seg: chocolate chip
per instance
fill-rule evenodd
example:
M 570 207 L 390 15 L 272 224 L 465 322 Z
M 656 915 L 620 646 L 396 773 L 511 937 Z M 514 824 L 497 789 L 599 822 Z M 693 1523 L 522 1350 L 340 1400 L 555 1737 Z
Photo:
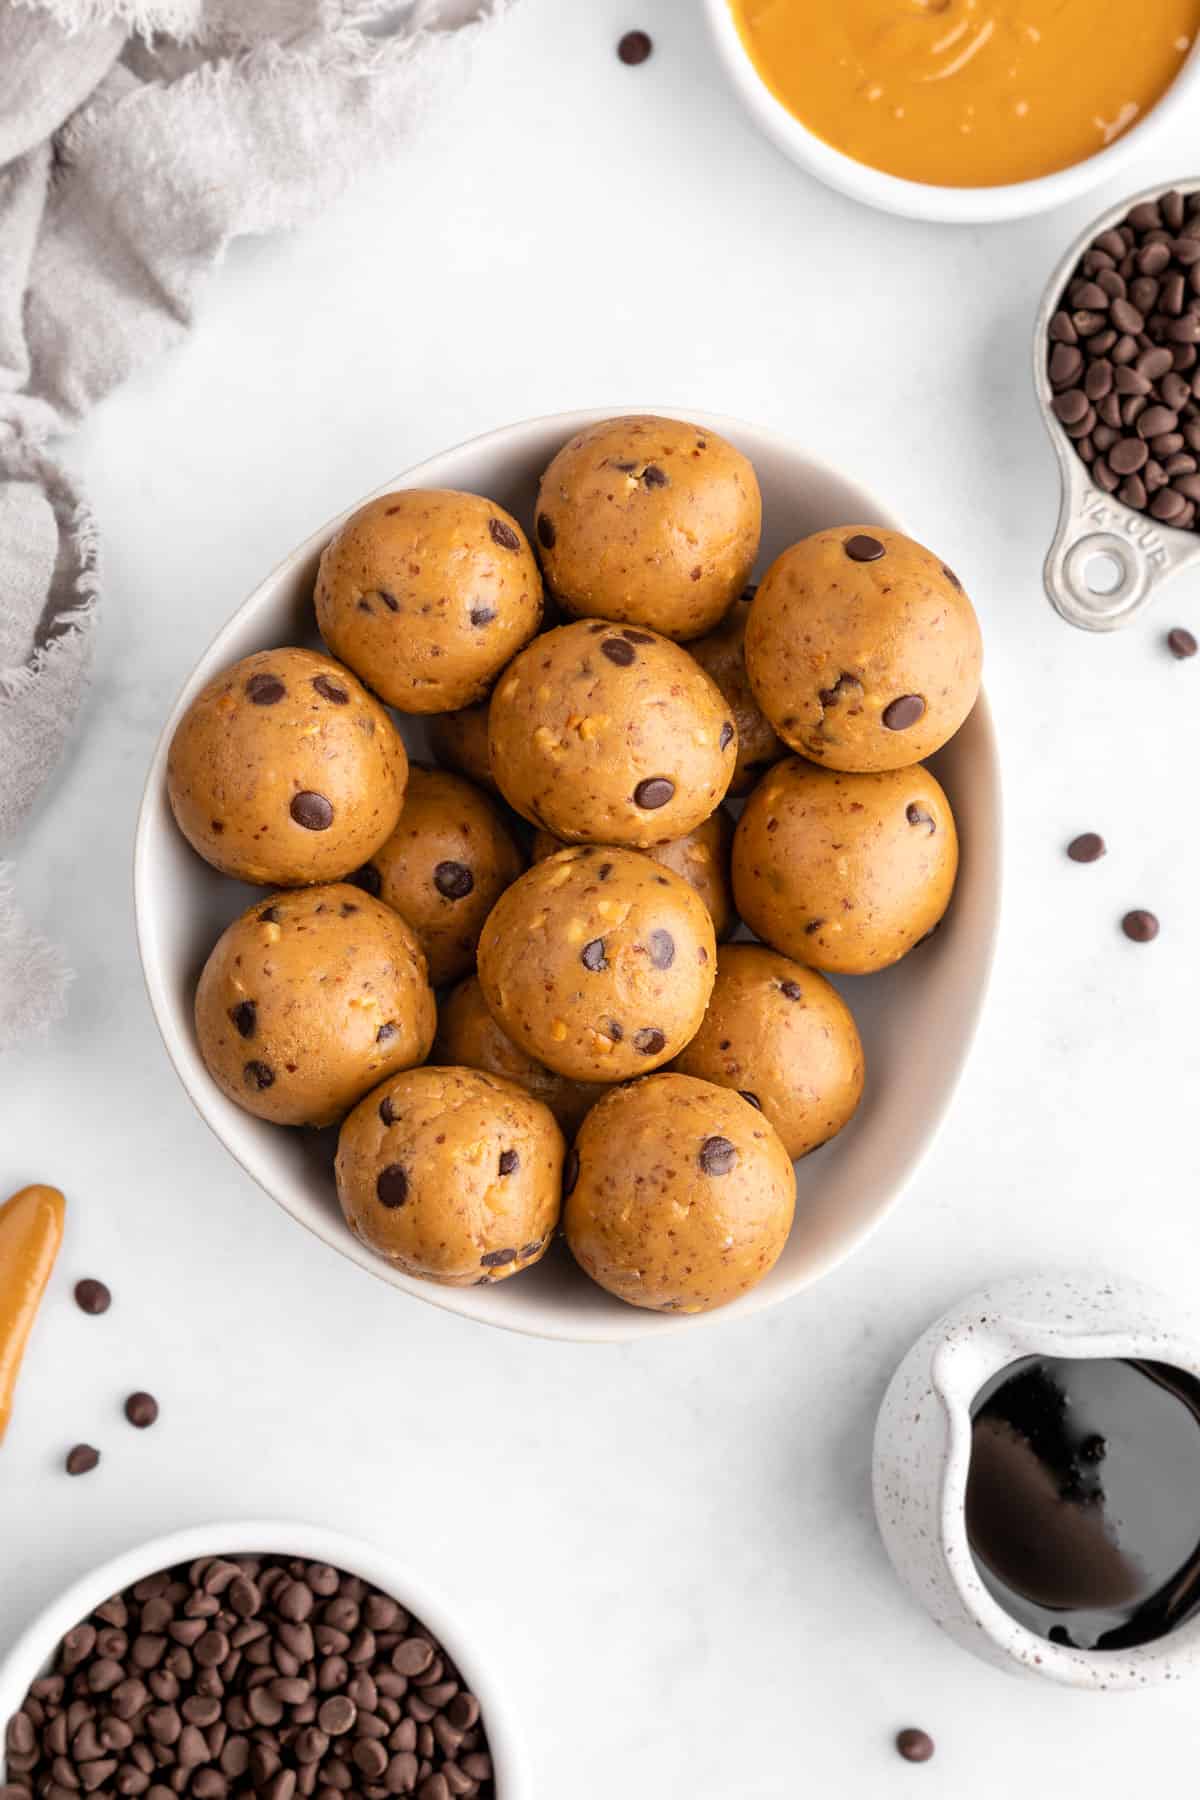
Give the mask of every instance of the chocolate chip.
M 731 722 L 725 721 L 722 725 L 719 740 L 719 749 L 724 751 L 732 741 L 734 736 L 734 728 Z
M 924 698 L 914 694 L 906 694 L 891 701 L 883 710 L 882 721 L 886 728 L 893 731 L 904 730 L 916 723 L 923 715 L 926 709 Z
M 339 685 L 328 676 L 323 673 L 313 678 L 312 683 L 313 688 L 325 699 L 334 705 L 343 706 L 349 704 L 350 696 L 348 691 Z
M 257 914 L 258 923 L 278 923 L 280 916 L 278 908 L 274 906 L 269 906 Z
M 793 979 L 788 978 L 780 983 L 780 992 L 788 999 L 792 1001 L 803 1000 L 803 991 L 800 985 Z
M 74 1287 L 74 1299 L 81 1311 L 90 1316 L 98 1316 L 107 1312 L 111 1304 L 112 1296 L 106 1284 L 93 1278 L 83 1278 Z
M 400 610 L 398 601 L 392 593 L 382 589 L 377 590 L 379 597 L 390 612 L 396 613 Z
M 612 872 L 612 863 L 604 863 L 596 870 L 598 880 L 606 880 Z
M 247 1039 L 252 1037 L 256 1029 L 257 1015 L 256 1002 L 247 999 L 230 1010 L 229 1016 L 240 1036 Z
M 671 933 L 659 927 L 649 934 L 649 947 L 651 961 L 656 968 L 665 969 L 671 966 L 675 957 L 675 944 Z
M 477 606 L 472 608 L 469 616 L 471 624 L 477 627 L 481 627 L 491 622 L 497 616 L 494 608 L 483 606 Z
M 643 485 L 647 487 L 664 487 L 669 484 L 669 479 L 665 472 L 658 466 L 654 464 L 648 464 L 643 471 L 641 478 Z
M 878 560 L 885 555 L 885 546 L 878 538 L 867 534 L 855 534 L 845 541 L 844 546 L 845 553 L 851 560 L 862 563 Z
M 520 552 L 520 540 L 516 532 L 504 521 L 493 516 L 489 521 L 489 533 L 495 543 L 501 547 L 513 552 Z
M 924 1763 L 932 1758 L 935 1748 L 934 1742 L 930 1735 L 923 1730 L 915 1728 L 905 1728 L 898 1733 L 895 1740 L 897 1750 L 903 1759 L 912 1763 Z
M 269 1088 L 274 1084 L 275 1076 L 273 1069 L 262 1061 L 252 1060 L 245 1063 L 243 1069 L 243 1077 L 247 1086 L 253 1087 L 261 1091 Z
M 516 1260 L 517 1252 L 513 1246 L 486 1253 L 480 1258 L 480 1267 L 496 1267 L 505 1266 Z
M 1174 628 L 1168 632 L 1166 640 L 1168 647 L 1175 658 L 1182 660 L 1194 656 L 1197 651 L 1197 640 L 1191 632 L 1184 628 Z
M 906 806 L 906 819 L 911 826 L 928 826 L 928 835 L 932 835 L 936 832 L 937 826 L 932 816 L 927 810 L 914 801 Z
M 627 667 L 633 664 L 636 659 L 636 653 L 632 646 L 622 638 L 609 637 L 602 639 L 599 648 L 609 661 L 620 667 Z
M 633 798 L 638 807 L 647 810 L 657 809 L 667 804 L 674 796 L 675 788 L 673 781 L 664 777 L 654 777 L 642 780 L 635 788 Z
M 100 1453 L 95 1447 L 81 1443 L 74 1446 L 68 1453 L 65 1460 L 65 1468 L 68 1475 L 77 1476 L 90 1472 L 96 1468 L 100 1461 Z
M 159 1407 L 155 1398 L 147 1392 L 135 1392 L 126 1399 L 124 1410 L 125 1416 L 129 1423 L 138 1429 L 145 1429 L 153 1425 L 159 1417 Z
M 537 514 L 536 529 L 539 542 L 546 548 L 552 548 L 556 541 L 556 532 L 552 520 L 545 512 Z
M 568 1152 L 564 1162 L 562 1190 L 564 1198 L 569 1196 L 576 1186 L 580 1170 L 580 1157 L 577 1149 L 571 1148 Z
M 376 1042 L 381 1045 L 386 1045 L 399 1035 L 399 1025 L 392 1021 L 387 1021 L 380 1026 L 376 1034 Z
M 605 1036 L 615 1043 L 623 1041 L 624 1032 L 621 1023 L 613 1018 L 607 1018 L 601 1021 L 601 1028 Z
M 604 942 L 603 938 L 597 938 L 586 943 L 580 953 L 580 960 L 585 968 L 592 972 L 601 972 L 609 967 L 605 953 Z
M 378 898 L 382 889 L 382 877 L 378 868 L 373 863 L 367 863 L 348 878 L 353 884 L 374 897 Z
M 334 1695 L 322 1703 L 319 1709 L 317 1718 L 321 1730 L 331 1737 L 344 1735 L 352 1729 L 357 1719 L 357 1708 L 354 1702 L 344 1695 Z
M 378 1113 L 381 1121 L 384 1125 L 389 1127 L 396 1122 L 396 1116 L 393 1109 L 391 1099 L 386 1096 L 379 1102 Z
M 474 887 L 474 877 L 470 869 L 457 861 L 447 860 L 438 863 L 435 867 L 432 880 L 438 892 L 444 897 L 453 901 L 460 900 L 471 893 Z
M 656 1055 L 664 1049 L 666 1042 L 665 1034 L 659 1028 L 645 1027 L 635 1032 L 632 1040 L 636 1049 L 643 1054 Z
M 618 42 L 617 51 L 620 60 L 626 65 L 636 66 L 646 61 L 652 53 L 653 43 L 649 35 L 643 30 L 632 30 L 625 33 Z
M 1159 920 L 1152 912 L 1142 909 L 1135 909 L 1126 913 L 1122 920 L 1122 928 L 1126 936 L 1136 943 L 1148 943 L 1158 936 L 1160 928 Z
M 274 705 L 284 698 L 286 689 L 282 680 L 272 673 L 264 671 L 253 674 L 246 683 L 245 692 L 253 704 L 260 706 Z
M 740 1096 L 757 1110 L 762 1111 L 761 1101 L 755 1093 L 747 1090 L 738 1090 Z
M 655 642 L 654 634 L 631 628 L 623 628 L 621 634 L 630 644 L 651 644 Z
M 707 1175 L 714 1177 L 726 1175 L 735 1167 L 737 1160 L 737 1150 L 733 1143 L 724 1136 L 709 1136 L 701 1145 L 698 1158 L 702 1171 Z
M 376 1183 L 376 1192 L 379 1203 L 389 1210 L 395 1210 L 404 1205 L 408 1197 L 409 1183 L 407 1172 L 403 1165 L 394 1163 L 385 1166 L 378 1175 Z
M 1090 863 L 1096 861 L 1106 853 L 1106 846 L 1102 836 L 1093 832 L 1086 832 L 1075 837 L 1067 846 L 1067 854 L 1070 859 L 1079 863 Z
M 329 800 L 322 794 L 303 789 L 293 797 L 290 807 L 290 815 L 297 824 L 308 830 L 321 831 L 328 829 L 334 819 L 334 810 Z
M 514 1173 L 520 1168 L 520 1160 L 519 1153 L 512 1149 L 507 1149 L 500 1154 L 499 1161 L 499 1175 L 504 1178 Z

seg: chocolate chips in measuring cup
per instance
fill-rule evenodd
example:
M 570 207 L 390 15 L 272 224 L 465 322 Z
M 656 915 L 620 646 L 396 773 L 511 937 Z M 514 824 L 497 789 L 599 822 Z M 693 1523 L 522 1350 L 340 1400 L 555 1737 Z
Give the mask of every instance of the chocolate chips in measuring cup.
M 1053 395 L 1052 410 L 1101 489 L 1168 526 L 1196 530 L 1200 490 L 1200 191 L 1184 195 L 1174 190 L 1134 206 L 1123 222 L 1099 234 L 1082 257 L 1049 324 L 1046 362 Z

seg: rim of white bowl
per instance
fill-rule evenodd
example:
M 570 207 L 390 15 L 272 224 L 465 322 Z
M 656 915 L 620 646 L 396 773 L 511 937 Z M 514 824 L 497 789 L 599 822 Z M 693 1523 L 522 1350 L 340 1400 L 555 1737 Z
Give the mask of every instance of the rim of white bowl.
M 445 1646 L 478 1701 L 494 1766 L 497 1800 L 533 1800 L 524 1749 L 511 1702 L 493 1673 L 501 1659 L 467 1638 L 453 1608 L 425 1578 L 368 1541 L 299 1520 L 248 1519 L 191 1526 L 138 1543 L 80 1576 L 46 1605 L 24 1629 L 0 1665 L 0 1785 L 4 1780 L 5 1763 L 2 1728 L 22 1703 L 30 1685 L 44 1669 L 63 1637 L 102 1601 L 162 1569 L 208 1556 L 250 1554 L 294 1556 L 329 1564 L 361 1577 L 409 1609 Z
M 1181 114 L 1200 83 L 1200 32 L 1175 78 L 1159 100 L 1114 143 L 1079 162 L 1042 177 L 990 187 L 953 187 L 922 183 L 891 175 L 842 153 L 812 131 L 776 97 L 759 72 L 740 34 L 729 0 L 706 0 L 711 36 L 721 62 L 737 94 L 760 128 L 786 155 L 829 186 L 869 206 L 896 215 L 940 223 L 999 223 L 1029 216 L 1063 205 L 1099 186 L 1151 148 L 1153 138 Z
M 639 414 L 687 418 L 733 440 L 746 435 L 763 441 L 783 455 L 801 458 L 868 494 L 877 521 L 900 531 L 906 529 L 893 512 L 837 464 L 802 450 L 789 435 L 733 417 L 692 408 L 643 404 L 580 409 L 524 419 L 477 434 L 412 465 L 341 510 L 292 548 L 236 607 L 188 672 L 165 721 L 150 760 L 135 832 L 133 872 L 135 927 L 140 962 L 156 1026 L 178 1080 L 195 1111 L 233 1161 L 292 1221 L 375 1279 L 388 1279 L 389 1269 L 346 1229 L 327 1232 L 302 1217 L 238 1153 L 212 1119 L 193 1088 L 161 970 L 147 942 L 150 906 L 147 864 L 154 817 L 165 783 L 166 758 L 173 733 L 197 683 L 197 671 L 217 656 L 248 604 L 290 564 L 313 553 L 356 508 L 446 459 L 519 433 L 540 434 L 552 425 L 565 441 L 574 433 L 604 419 Z M 787 1293 L 765 1301 L 753 1290 L 730 1304 L 699 1313 L 659 1313 L 614 1301 L 614 1310 L 568 1331 L 519 1316 L 483 1318 L 468 1303 L 472 1291 L 409 1278 L 387 1281 L 406 1295 L 480 1325 L 547 1341 L 617 1343 L 744 1318 L 790 1300 L 834 1272 L 874 1234 L 906 1195 L 951 1109 L 975 1039 L 990 984 L 997 945 L 1002 877 L 1003 809 L 998 747 L 986 689 L 982 685 L 972 714 L 987 737 L 996 837 L 975 852 L 991 858 L 990 905 L 978 984 L 964 1019 L 963 1055 L 939 1107 L 880 1208 Z

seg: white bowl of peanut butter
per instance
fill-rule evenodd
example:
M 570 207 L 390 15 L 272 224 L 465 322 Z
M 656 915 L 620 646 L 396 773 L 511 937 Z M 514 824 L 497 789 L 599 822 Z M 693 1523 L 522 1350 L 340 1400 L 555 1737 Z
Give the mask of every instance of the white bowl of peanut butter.
M 737 93 L 764 133 L 798 164 L 833 188 L 884 211 L 941 222 L 992 222 L 1026 216 L 1070 201 L 1106 181 L 1147 148 L 1152 135 L 1194 100 L 1200 80 L 1200 0 L 1148 0 L 1141 6 L 1097 5 L 1095 0 L 792 0 L 706 0 L 715 44 Z

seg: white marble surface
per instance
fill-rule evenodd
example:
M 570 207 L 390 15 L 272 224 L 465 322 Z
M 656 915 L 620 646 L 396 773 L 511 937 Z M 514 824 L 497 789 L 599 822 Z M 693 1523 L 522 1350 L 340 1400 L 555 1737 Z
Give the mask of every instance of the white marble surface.
M 1195 1691 L 1087 1698 L 1004 1678 L 942 1640 L 893 1580 L 871 1521 L 868 1480 L 870 1424 L 892 1366 L 933 1315 L 976 1284 L 1045 1265 L 1095 1260 L 1185 1293 L 1196 1286 L 1199 846 L 1194 795 L 1200 666 L 1172 662 L 1160 637 L 1194 610 L 1196 579 L 1182 581 L 1150 620 L 1108 640 L 1072 633 L 1046 607 L 1038 571 L 1055 510 L 1055 474 L 1030 393 L 1028 326 L 1045 272 L 1092 208 L 990 231 L 926 228 L 869 214 L 808 183 L 754 134 L 727 93 L 690 0 L 523 1 L 462 96 L 403 168 L 381 170 L 338 212 L 293 241 L 241 247 L 214 285 L 189 346 L 104 406 L 74 446 L 107 528 L 108 613 L 94 698 L 69 762 L 18 850 L 22 898 L 80 970 L 68 1024 L 0 1073 L 4 1188 L 51 1179 L 71 1196 L 69 1236 L 0 1463 L 0 1646 L 67 1577 L 141 1536 L 214 1515 L 290 1513 L 375 1537 L 419 1561 L 501 1651 L 526 1717 L 539 1793 L 784 1800 L 797 1793 L 1052 1794 L 1085 1777 L 1090 1800 L 1121 1800 L 1191 1767 L 1200 1738 Z M 564 407 L 642 400 L 727 411 L 774 426 L 856 469 L 965 575 L 982 612 L 1005 761 L 1009 826 L 1005 926 L 989 1011 L 951 1119 L 904 1205 L 850 1265 L 789 1307 L 758 1320 L 619 1351 L 541 1345 L 471 1327 L 394 1295 L 308 1240 L 242 1177 L 192 1113 L 162 1055 L 143 994 L 130 917 L 130 844 L 143 771 L 160 718 L 196 654 L 259 575 L 314 523 L 410 462 L 496 422 Z M 1200 129 L 1192 124 L 1130 175 L 1128 184 L 1195 172 Z M 119 1419 L 120 1397 L 143 1384 L 162 1398 L 161 1426 L 141 1437 Z M 73 1310 L 68 1288 L 86 1272 L 111 1281 L 117 1304 L 98 1322 Z M 911 1722 L 936 1735 L 937 1760 L 919 1771 L 898 1762 L 890 1734 Z M 618 31 L 637 23 L 655 34 L 654 60 L 631 72 L 612 56 Z M 102 1469 L 79 1483 L 60 1475 L 63 1448 L 82 1436 L 104 1447 Z M 1133 904 L 1161 913 L 1162 937 L 1145 949 L 1125 943 L 1116 921 Z M 1111 854 L 1091 869 L 1068 864 L 1062 844 L 1084 827 L 1104 832 Z

